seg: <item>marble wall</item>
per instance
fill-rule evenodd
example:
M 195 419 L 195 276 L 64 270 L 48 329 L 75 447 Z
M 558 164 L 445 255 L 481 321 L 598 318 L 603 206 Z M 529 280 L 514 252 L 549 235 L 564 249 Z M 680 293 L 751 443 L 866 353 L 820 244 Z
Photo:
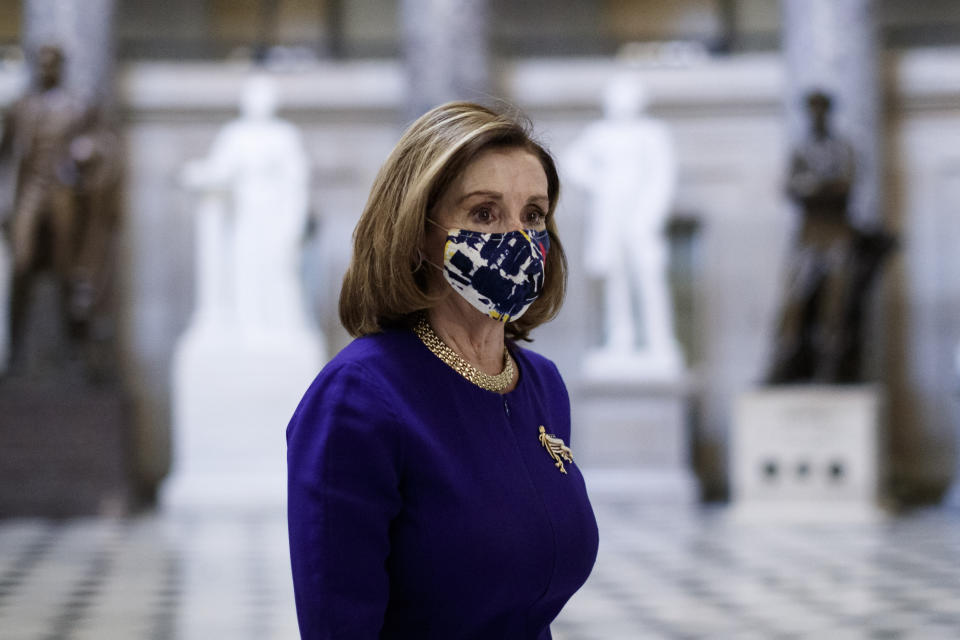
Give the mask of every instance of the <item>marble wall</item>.
M 761 54 L 720 59 L 689 68 L 652 68 L 641 71 L 651 92 L 653 113 L 671 124 L 678 148 L 680 178 L 676 211 L 701 220 L 693 260 L 693 343 L 687 346 L 698 398 L 693 429 L 694 455 L 706 496 L 722 496 L 726 490 L 727 437 L 733 398 L 758 380 L 766 356 L 792 222 L 781 188 L 787 148 L 781 101 L 783 70 L 779 56 Z M 879 353 L 870 364 L 890 384 L 894 475 L 899 492 L 928 493 L 944 486 L 953 474 L 960 404 L 951 358 L 960 336 L 960 219 L 960 90 L 949 79 L 960 73 L 960 50 L 889 54 L 888 175 L 893 227 L 902 235 L 903 247 L 877 294 L 880 318 L 871 332 Z M 192 306 L 192 200 L 177 183 L 177 173 L 185 160 L 204 155 L 221 124 L 233 115 L 245 71 L 241 65 L 144 63 L 125 66 L 120 81 L 121 102 L 126 105 L 126 141 L 129 158 L 124 236 L 124 339 L 129 379 L 135 384 L 143 473 L 159 480 L 169 465 L 169 372 L 172 344 L 186 326 Z M 403 70 L 393 62 L 355 62 L 329 65 L 279 76 L 285 115 L 303 128 L 314 165 L 312 185 L 317 234 L 306 242 L 304 272 L 316 317 L 334 352 L 350 340 L 337 322 L 336 304 L 341 276 L 349 259 L 350 236 L 375 173 L 403 129 Z M 613 67 L 602 59 L 520 61 L 497 69 L 496 86 L 533 117 L 542 138 L 559 157 L 585 123 L 600 116 L 599 91 Z M 557 217 L 572 266 L 568 303 L 558 319 L 536 331 L 533 347 L 556 360 L 576 398 L 582 350 L 599 341 L 593 286 L 578 269 L 586 195 L 572 187 L 564 188 Z M 0 70 L 0 106 L 15 96 L 14 70 Z

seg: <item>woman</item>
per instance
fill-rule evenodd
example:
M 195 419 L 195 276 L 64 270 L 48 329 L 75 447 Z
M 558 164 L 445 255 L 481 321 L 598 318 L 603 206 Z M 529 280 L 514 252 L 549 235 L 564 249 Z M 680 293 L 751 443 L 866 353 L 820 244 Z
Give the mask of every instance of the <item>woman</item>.
M 340 317 L 355 339 L 325 367 L 305 395 L 288 426 L 289 532 L 298 618 L 303 638 L 549 639 L 549 623 L 588 576 L 597 554 L 597 527 L 582 478 L 569 450 L 570 413 L 567 392 L 554 364 L 514 343 L 557 313 L 565 290 L 565 260 L 553 217 L 560 187 L 552 158 L 515 119 L 471 103 L 449 103 L 426 113 L 407 130 L 379 173 L 354 235 L 354 254 L 340 293 Z

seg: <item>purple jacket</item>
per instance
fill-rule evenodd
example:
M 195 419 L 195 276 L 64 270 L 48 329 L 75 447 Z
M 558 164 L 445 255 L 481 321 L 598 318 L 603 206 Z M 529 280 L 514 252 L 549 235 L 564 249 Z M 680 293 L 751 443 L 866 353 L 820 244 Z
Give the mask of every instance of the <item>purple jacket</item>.
M 598 529 L 577 463 L 564 463 L 567 473 L 562 474 L 539 439 L 539 425 L 570 444 L 570 410 L 567 392 L 554 363 L 530 351 L 510 345 L 521 375 L 516 390 L 502 396 L 476 387 L 432 354 L 410 330 L 392 330 L 355 340 L 326 365 L 306 393 L 288 425 L 288 523 L 297 612 L 303 639 L 456 639 L 549 640 L 549 624 L 588 577 L 597 555 Z

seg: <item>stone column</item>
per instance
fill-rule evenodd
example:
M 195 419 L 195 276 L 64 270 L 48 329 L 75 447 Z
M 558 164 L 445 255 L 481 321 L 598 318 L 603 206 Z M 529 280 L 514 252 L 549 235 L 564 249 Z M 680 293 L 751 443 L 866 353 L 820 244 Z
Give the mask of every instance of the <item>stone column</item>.
M 112 101 L 112 81 L 114 57 L 114 32 L 115 0 L 25 0 L 23 10 L 23 44 L 31 65 L 35 64 L 35 52 L 44 45 L 55 44 L 63 49 L 66 59 L 64 85 L 88 105 L 101 104 L 109 105 Z
M 833 127 L 836 134 L 849 140 L 856 150 L 857 171 L 851 205 L 851 216 L 854 221 L 870 223 L 883 221 L 881 120 L 883 112 L 878 70 L 879 58 L 879 42 L 876 21 L 878 9 L 876 0 L 781 0 L 782 14 L 782 39 L 786 68 L 785 95 L 790 142 L 791 146 L 806 135 L 808 127 L 803 96 L 812 89 L 823 89 L 834 97 Z
M 407 118 L 412 120 L 439 103 L 459 99 L 485 102 L 490 96 L 488 33 L 488 9 L 486 0 L 402 0 L 400 10 L 404 58 L 408 79 Z

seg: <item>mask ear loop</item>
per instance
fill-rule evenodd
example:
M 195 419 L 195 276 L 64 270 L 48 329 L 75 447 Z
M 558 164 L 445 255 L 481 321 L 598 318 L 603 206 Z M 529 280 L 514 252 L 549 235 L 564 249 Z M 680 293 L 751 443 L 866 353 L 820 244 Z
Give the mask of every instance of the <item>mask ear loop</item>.
M 431 217 L 426 217 L 425 220 L 430 223 L 437 227 L 446 233 L 450 234 L 449 233 L 450 230 L 445 228 L 435 221 L 430 218 Z
M 413 274 L 421 270 L 423 266 L 427 261 L 423 253 L 422 248 L 418 246 L 417 249 L 417 261 L 413 269 Z M 439 225 L 428 217 L 424 217 L 426 221 L 439 227 Z
M 413 270 L 414 273 L 418 272 L 419 270 L 423 268 L 424 264 L 431 266 L 438 270 L 442 272 L 443 268 L 435 264 L 427 259 L 424 254 L 421 248 L 417 247 L 417 262 Z
M 415 272 L 422 268 L 423 264 L 427 264 L 442 272 L 444 271 L 444 269 L 428 260 L 423 253 L 422 249 L 419 246 L 417 250 L 418 260 L 415 270 Z M 430 223 L 449 234 L 449 230 L 443 227 L 438 223 L 429 217 L 425 217 L 425 220 Z

